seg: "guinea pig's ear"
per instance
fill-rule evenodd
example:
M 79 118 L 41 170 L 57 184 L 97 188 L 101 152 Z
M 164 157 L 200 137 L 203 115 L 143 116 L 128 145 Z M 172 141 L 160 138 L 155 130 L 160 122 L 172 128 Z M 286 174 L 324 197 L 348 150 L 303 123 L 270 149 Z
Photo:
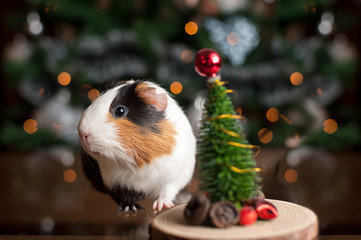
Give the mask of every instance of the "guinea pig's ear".
M 152 105 L 156 108 L 157 111 L 165 111 L 165 110 L 167 107 L 167 94 L 165 93 L 156 93 L 156 89 L 153 87 L 141 87 L 137 89 L 138 91 L 138 96 L 143 99 L 145 103 Z

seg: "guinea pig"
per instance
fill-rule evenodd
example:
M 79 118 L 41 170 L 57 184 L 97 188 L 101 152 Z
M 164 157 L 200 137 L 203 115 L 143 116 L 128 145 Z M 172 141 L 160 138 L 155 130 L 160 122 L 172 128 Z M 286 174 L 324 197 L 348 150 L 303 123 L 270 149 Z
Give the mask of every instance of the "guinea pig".
M 118 205 L 118 211 L 124 211 L 144 209 L 138 202 L 145 198 L 153 200 L 153 208 L 160 210 L 172 207 L 177 193 L 189 183 L 194 172 L 195 162 L 196 140 L 189 122 L 183 111 L 174 99 L 162 88 L 153 82 L 132 80 L 124 82 L 118 82 L 108 85 L 109 89 L 104 92 L 84 111 L 78 125 L 78 132 L 82 147 L 82 156 L 83 168 L 86 176 L 97 190 L 109 194 Z

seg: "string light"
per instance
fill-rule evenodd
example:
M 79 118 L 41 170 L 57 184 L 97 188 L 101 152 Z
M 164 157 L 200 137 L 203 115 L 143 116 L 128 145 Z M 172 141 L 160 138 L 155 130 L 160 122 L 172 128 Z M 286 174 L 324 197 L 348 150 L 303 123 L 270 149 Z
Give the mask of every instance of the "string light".
M 185 32 L 190 35 L 195 35 L 198 31 L 198 27 L 197 23 L 196 23 L 192 21 L 188 22 L 185 26 Z
M 321 17 L 321 21 L 318 26 L 318 29 L 321 34 L 326 35 L 330 34 L 332 31 L 334 19 L 334 15 L 333 14 L 329 12 L 324 12 Z
M 186 63 L 190 63 L 192 62 L 194 57 L 192 51 L 187 49 L 183 51 L 182 50 L 181 56 L 181 60 Z
M 68 169 L 66 170 L 65 170 L 63 174 L 63 178 L 66 182 L 71 183 L 75 181 L 77 177 L 77 176 L 76 172 L 72 169 Z
M 34 35 L 38 35 L 42 33 L 43 29 L 43 24 L 41 23 L 39 14 L 36 12 L 30 12 L 27 16 L 28 28 L 30 33 Z
M 324 126 L 323 129 L 326 133 L 331 134 L 332 134 L 337 131 L 338 127 L 338 125 L 336 121 L 332 119 L 328 119 L 324 121 L 323 126 Z
M 35 134 L 33 133 L 37 132 L 38 128 L 38 124 L 36 120 L 32 119 L 29 119 L 25 121 L 23 125 L 24 131 L 29 134 Z
M 289 170 L 286 170 L 284 174 L 284 178 L 288 183 L 292 183 L 296 182 L 298 178 L 298 174 L 296 170 L 292 169 L 287 169 Z
M 88 98 L 92 101 L 93 101 L 100 96 L 100 94 L 99 90 L 95 89 L 90 89 L 92 90 L 89 90 L 88 94 Z
M 60 84 L 64 86 L 69 85 L 71 80 L 71 78 L 70 74 L 66 72 L 63 72 L 58 75 L 58 80 L 59 84 Z
M 277 108 L 271 108 L 267 110 L 266 115 L 267 120 L 271 122 L 276 122 L 278 121 L 280 116 L 279 112 Z
M 302 74 L 298 72 L 295 72 L 291 74 L 290 79 L 290 80 L 293 85 L 297 86 L 301 84 L 302 84 L 303 80 L 303 76 Z
M 170 89 L 173 94 L 178 94 L 182 92 L 183 88 L 182 84 L 180 82 L 176 81 L 174 82 L 170 85 Z
M 258 137 L 259 141 L 265 144 L 270 143 L 272 141 L 273 137 L 273 133 L 270 129 L 266 128 L 261 129 L 258 133 Z

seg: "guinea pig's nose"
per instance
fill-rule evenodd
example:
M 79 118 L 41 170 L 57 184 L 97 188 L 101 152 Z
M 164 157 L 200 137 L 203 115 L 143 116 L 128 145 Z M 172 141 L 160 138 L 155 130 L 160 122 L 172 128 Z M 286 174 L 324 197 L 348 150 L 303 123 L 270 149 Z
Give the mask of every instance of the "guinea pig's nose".
M 81 131 L 79 133 L 80 139 L 84 142 L 85 142 L 89 141 L 90 137 L 90 134 L 89 133 L 85 133 Z

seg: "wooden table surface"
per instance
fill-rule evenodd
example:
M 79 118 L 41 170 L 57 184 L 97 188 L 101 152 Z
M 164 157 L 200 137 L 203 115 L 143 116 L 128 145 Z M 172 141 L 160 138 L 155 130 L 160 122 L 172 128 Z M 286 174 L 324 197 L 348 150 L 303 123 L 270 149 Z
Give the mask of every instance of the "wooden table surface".
M 149 239 L 148 228 L 155 214 L 151 209 L 151 204 L 148 200 L 142 203 L 148 210 L 126 216 L 115 211 L 117 206 L 108 195 L 102 194 L 91 188 L 82 171 L 78 153 L 73 154 L 75 160 L 74 164 L 64 164 L 64 158 L 69 156 L 70 152 L 63 149 L 52 149 L 25 153 L 11 152 L 0 152 L 0 239 L 62 239 L 66 240 L 75 239 Z M 318 215 L 320 230 L 319 240 L 361 239 L 361 198 L 359 188 L 361 181 L 361 153 L 342 153 L 334 155 L 310 155 L 310 159 L 304 159 L 295 169 L 298 173 L 298 180 L 294 183 L 286 183 L 283 176 L 288 167 L 285 161 L 288 149 L 263 149 L 259 157 L 266 166 L 268 171 L 262 174 L 264 191 L 267 198 L 283 200 L 296 203 L 311 209 Z M 197 190 L 197 182 L 193 181 L 186 191 L 179 196 L 185 201 L 190 193 Z M 75 180 L 69 182 L 64 175 L 69 168 L 77 174 Z

